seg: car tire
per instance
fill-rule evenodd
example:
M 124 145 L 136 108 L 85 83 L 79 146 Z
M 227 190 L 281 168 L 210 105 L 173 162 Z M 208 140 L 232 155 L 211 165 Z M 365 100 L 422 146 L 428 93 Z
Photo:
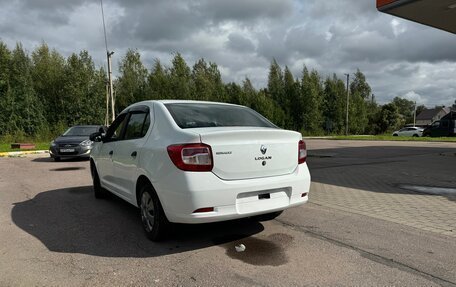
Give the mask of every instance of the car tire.
M 398 134 L 393 134 L 393 136 L 398 136 Z
M 139 204 L 141 220 L 144 232 L 149 239 L 153 241 L 161 241 L 167 238 L 169 234 L 171 224 L 166 217 L 163 208 L 155 191 L 150 184 L 146 184 L 141 187 L 140 191 Z
M 277 212 L 273 212 L 265 214 L 254 216 L 253 219 L 260 222 L 273 220 L 279 216 L 284 212 L 282 211 L 275 211 Z
M 56 162 L 60 162 L 61 160 L 61 158 L 59 157 L 53 157 L 54 161 Z
M 419 135 L 418 134 L 414 134 L 413 137 L 419 137 Z
M 91 164 L 91 168 L 93 183 L 94 196 L 98 199 L 102 199 L 107 197 L 108 193 L 106 190 L 101 187 L 99 176 L 95 167 L 92 162 Z

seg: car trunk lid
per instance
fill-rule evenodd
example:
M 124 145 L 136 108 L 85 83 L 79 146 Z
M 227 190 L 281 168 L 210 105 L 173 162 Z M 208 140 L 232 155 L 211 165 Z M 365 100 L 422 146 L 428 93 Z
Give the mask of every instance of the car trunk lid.
M 214 163 L 212 172 L 223 180 L 234 180 L 267 177 L 283 175 L 292 173 L 296 168 L 298 164 L 298 143 L 301 138 L 300 133 L 285 130 L 272 128 L 224 127 L 216 128 L 204 128 L 196 129 L 201 138 L 201 142 L 210 145 L 212 149 Z

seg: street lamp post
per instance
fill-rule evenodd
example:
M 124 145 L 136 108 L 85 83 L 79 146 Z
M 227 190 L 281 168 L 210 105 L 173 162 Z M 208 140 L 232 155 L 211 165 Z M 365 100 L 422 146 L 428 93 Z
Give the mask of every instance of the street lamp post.
M 109 52 L 106 32 L 106 28 L 104 16 L 103 4 L 103 0 L 100 0 L 101 9 L 104 35 L 105 44 L 106 48 L 107 59 L 108 69 L 108 82 L 107 87 L 106 108 L 106 116 L 105 123 L 107 126 L 109 119 L 109 111 L 108 107 L 109 105 L 109 101 L 111 101 L 111 120 L 114 121 L 115 117 L 114 97 L 113 93 L 112 74 L 112 60 L 111 58 L 114 53 L 113 51 Z
M 348 74 L 343 74 L 346 76 L 347 80 L 347 92 L 346 109 L 346 132 L 345 132 L 348 137 L 349 125 L 349 74 L 347 73 Z
M 107 52 L 108 68 L 108 72 L 109 90 L 109 94 L 111 102 L 111 108 L 112 122 L 114 121 L 115 117 L 115 105 L 113 93 L 112 73 L 112 62 L 111 58 L 114 53 L 115 52 Z

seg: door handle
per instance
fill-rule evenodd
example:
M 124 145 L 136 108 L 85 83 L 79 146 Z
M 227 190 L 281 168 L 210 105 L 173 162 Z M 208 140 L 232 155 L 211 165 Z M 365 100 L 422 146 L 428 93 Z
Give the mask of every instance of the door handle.
M 134 150 L 131 154 L 131 157 L 136 157 L 137 156 L 137 152 L 135 151 Z
M 113 151 L 111 150 L 109 153 L 110 157 L 111 156 L 113 155 Z

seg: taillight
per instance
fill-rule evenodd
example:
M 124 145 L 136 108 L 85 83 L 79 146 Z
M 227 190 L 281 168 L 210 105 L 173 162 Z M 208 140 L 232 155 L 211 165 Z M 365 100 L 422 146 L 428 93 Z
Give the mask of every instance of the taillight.
M 210 146 L 202 143 L 198 143 L 196 144 L 184 144 L 174 145 L 168 146 L 167 150 L 170 158 L 177 168 L 186 171 L 211 171 L 213 167 L 212 151 Z
M 301 164 L 305 162 L 306 160 L 307 155 L 306 146 L 305 142 L 302 140 L 300 140 L 298 146 L 298 164 Z

